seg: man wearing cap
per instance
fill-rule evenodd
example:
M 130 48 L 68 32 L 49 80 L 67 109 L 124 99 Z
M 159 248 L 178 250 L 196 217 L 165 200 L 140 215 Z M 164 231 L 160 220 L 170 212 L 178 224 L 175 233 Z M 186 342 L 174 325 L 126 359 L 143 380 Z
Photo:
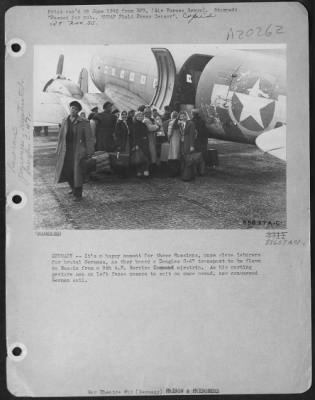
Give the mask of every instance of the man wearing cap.
M 104 112 L 96 114 L 92 118 L 98 121 L 96 129 L 96 151 L 104 151 L 108 152 L 112 151 L 113 147 L 113 137 L 115 126 L 116 121 L 116 117 L 111 112 L 113 104 L 108 101 L 104 103 L 103 108 Z
M 68 182 L 71 188 L 71 192 L 76 200 L 80 200 L 82 197 L 82 193 L 84 177 L 84 171 L 83 160 L 87 157 L 91 156 L 94 152 L 91 128 L 88 120 L 82 118 L 78 115 L 82 108 L 81 104 L 77 101 L 72 101 L 70 104 L 70 115 L 63 120 L 60 128 L 57 149 L 57 155 L 55 177 L 55 182 L 57 183 Z

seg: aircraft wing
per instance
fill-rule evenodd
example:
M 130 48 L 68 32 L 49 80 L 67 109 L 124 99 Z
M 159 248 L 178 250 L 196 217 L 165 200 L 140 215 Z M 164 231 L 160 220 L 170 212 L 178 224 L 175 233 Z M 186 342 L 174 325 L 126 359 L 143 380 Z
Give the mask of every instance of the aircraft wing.
M 39 100 L 34 105 L 34 111 L 33 122 L 34 126 L 47 126 L 56 125 L 60 124 L 63 119 L 67 116 L 68 110 L 65 104 L 64 105 L 61 99 L 61 96 L 56 94 L 52 93 L 41 92 Z
M 286 162 L 286 127 L 284 124 L 283 126 L 268 131 L 260 135 L 256 139 L 256 144 L 262 151 L 267 152 L 272 155 Z
M 106 94 L 111 100 L 115 105 L 117 109 L 129 111 L 130 110 L 137 110 L 138 107 L 147 103 L 144 99 L 138 96 L 127 89 L 122 87 L 110 84 L 106 84 L 105 90 Z

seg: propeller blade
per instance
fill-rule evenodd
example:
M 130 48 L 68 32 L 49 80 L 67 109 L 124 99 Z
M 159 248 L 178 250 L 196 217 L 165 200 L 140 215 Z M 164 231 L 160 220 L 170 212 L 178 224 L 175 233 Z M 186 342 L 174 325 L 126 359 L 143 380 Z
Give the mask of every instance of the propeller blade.
M 88 72 L 86 68 L 82 68 L 79 75 L 78 84 L 83 93 L 87 93 L 88 91 Z
M 57 67 L 56 74 L 58 75 L 62 75 L 63 70 L 64 56 L 62 53 L 59 57 Z

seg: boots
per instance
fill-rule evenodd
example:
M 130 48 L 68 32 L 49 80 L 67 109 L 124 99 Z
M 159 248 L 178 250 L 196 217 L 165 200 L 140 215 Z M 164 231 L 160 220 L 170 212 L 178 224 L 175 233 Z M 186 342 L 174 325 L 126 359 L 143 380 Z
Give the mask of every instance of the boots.
M 82 194 L 83 188 L 81 187 L 75 187 L 73 190 L 73 192 L 75 200 L 79 201 L 80 200 L 82 199 Z

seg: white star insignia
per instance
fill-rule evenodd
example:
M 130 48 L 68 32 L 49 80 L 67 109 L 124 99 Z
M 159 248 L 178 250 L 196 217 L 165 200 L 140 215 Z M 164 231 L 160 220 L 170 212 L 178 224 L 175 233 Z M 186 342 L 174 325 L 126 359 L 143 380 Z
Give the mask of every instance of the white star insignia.
M 245 121 L 248 117 L 252 117 L 262 129 L 264 129 L 264 125 L 261 117 L 260 110 L 265 107 L 269 104 L 274 102 L 273 98 L 271 100 L 263 98 L 257 97 L 254 98 L 250 95 L 235 92 L 234 94 L 239 100 L 243 107 L 240 115 L 239 122 Z
M 250 95 L 256 97 L 261 97 L 268 98 L 268 94 L 264 93 L 260 88 L 260 79 L 258 79 L 255 83 L 253 87 L 249 89 L 247 89 L 249 94 Z

